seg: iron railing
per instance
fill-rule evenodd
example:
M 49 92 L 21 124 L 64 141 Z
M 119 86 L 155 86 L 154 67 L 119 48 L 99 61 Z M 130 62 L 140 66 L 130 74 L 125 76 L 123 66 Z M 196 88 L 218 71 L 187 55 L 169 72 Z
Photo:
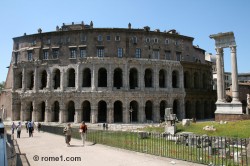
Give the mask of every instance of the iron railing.
M 234 138 L 219 137 L 199 136 L 191 134 L 169 135 L 160 133 L 138 132 L 119 131 L 105 130 L 88 130 L 87 137 L 87 141 L 95 143 L 102 144 L 110 146 L 134 151 L 144 153 L 165 157 L 188 161 L 203 164 L 209 165 L 238 166 L 248 166 L 247 155 L 247 146 L 250 140 L 246 139 Z M 43 131 L 61 135 L 63 135 L 63 127 L 49 126 L 43 126 L 42 129 Z M 77 128 L 73 128 L 72 138 L 80 139 L 80 135 Z

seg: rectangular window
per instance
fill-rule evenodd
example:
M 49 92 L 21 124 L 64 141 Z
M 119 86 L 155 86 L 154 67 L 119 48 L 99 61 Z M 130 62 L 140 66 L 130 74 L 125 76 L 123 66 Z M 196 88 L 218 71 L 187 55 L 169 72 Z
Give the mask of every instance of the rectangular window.
M 59 50 L 57 49 L 53 49 L 52 52 L 53 59 L 58 59 L 59 55 Z
M 98 41 L 102 41 L 102 36 L 100 35 L 98 35 Z
M 120 41 L 120 36 L 115 36 L 115 41 Z
M 70 58 L 75 59 L 76 57 L 76 49 L 70 49 Z
M 136 48 L 135 57 L 137 58 L 141 58 L 141 49 L 140 48 Z
M 33 57 L 32 52 L 28 52 L 28 61 L 32 61 Z
M 80 38 L 82 43 L 83 42 L 86 41 L 87 38 L 86 35 L 82 34 L 81 34 Z
M 118 48 L 118 57 L 121 58 L 123 57 L 123 48 Z
M 153 57 L 151 58 L 155 59 L 159 59 L 160 57 L 160 55 L 159 50 L 153 50 Z
M 137 44 L 137 37 L 135 36 L 133 36 L 132 39 L 133 44 Z
M 86 49 L 85 48 L 81 48 L 80 51 L 80 58 L 85 58 L 86 56 Z
M 110 35 L 107 35 L 106 38 L 107 41 L 110 41 L 111 39 Z
M 97 57 L 104 57 L 104 48 L 97 48 Z
M 49 56 L 49 54 L 48 50 L 44 50 L 43 53 L 43 58 L 44 60 L 48 60 Z
M 177 61 L 181 61 L 181 52 L 176 52 L 176 59 Z
M 171 60 L 171 51 L 165 51 L 165 60 Z

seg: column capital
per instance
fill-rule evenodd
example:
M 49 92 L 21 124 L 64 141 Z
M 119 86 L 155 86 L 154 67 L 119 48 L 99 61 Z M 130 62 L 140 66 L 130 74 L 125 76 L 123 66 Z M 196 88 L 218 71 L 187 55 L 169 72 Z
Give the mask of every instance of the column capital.
M 223 48 L 221 47 L 217 47 L 215 48 L 216 52 L 217 56 L 219 54 L 223 54 Z
M 230 46 L 231 53 L 236 52 L 236 46 L 234 45 L 235 46 Z

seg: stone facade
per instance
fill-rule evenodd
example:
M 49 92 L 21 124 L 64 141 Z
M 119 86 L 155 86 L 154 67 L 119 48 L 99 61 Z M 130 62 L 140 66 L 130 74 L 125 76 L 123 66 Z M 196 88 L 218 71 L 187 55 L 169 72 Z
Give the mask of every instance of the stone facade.
M 211 65 L 205 62 L 204 50 L 192 45 L 193 38 L 181 35 L 174 30 L 166 32 L 152 31 L 147 27 L 140 29 L 132 29 L 130 24 L 125 28 L 94 28 L 92 21 L 90 25 L 80 24 L 64 25 L 60 28 L 56 27 L 56 31 L 44 33 L 39 29 L 37 34 L 23 36 L 14 38 L 12 59 L 7 79 L 6 83 L 12 85 L 5 90 L 11 92 L 11 101 L 4 103 L 12 108 L 9 114 L 11 119 L 25 121 L 29 120 L 45 122 L 77 122 L 83 121 L 94 123 L 104 122 L 111 123 L 125 123 L 136 122 L 140 123 L 149 122 L 158 122 L 164 119 L 165 108 L 172 108 L 178 119 L 199 116 L 200 119 L 212 117 L 215 110 L 203 110 L 209 105 L 216 100 L 212 90 L 212 74 Z M 190 111 L 185 109 L 185 95 L 190 97 L 201 94 L 195 97 L 208 94 L 198 105 L 202 107 L 200 116 L 197 108 Z M 189 79 L 189 92 L 185 92 L 184 84 Z M 188 73 L 188 77 L 184 77 L 184 72 Z

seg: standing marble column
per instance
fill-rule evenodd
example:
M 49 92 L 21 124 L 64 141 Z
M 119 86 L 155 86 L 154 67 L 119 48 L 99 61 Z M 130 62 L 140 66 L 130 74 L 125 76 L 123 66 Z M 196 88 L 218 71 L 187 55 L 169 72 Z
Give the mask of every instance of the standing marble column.
M 222 69 L 222 65 L 221 67 L 222 61 L 223 49 L 221 48 L 216 48 L 216 60 L 217 76 L 217 102 L 222 102 L 224 100 L 223 97 L 223 84 L 222 86 L 224 77 L 222 74 L 223 74 Z
M 237 102 L 238 104 L 239 100 L 239 96 L 238 81 L 238 75 L 237 66 L 236 51 L 236 46 L 232 46 L 230 47 L 231 51 L 231 59 L 232 75 L 232 102 Z

